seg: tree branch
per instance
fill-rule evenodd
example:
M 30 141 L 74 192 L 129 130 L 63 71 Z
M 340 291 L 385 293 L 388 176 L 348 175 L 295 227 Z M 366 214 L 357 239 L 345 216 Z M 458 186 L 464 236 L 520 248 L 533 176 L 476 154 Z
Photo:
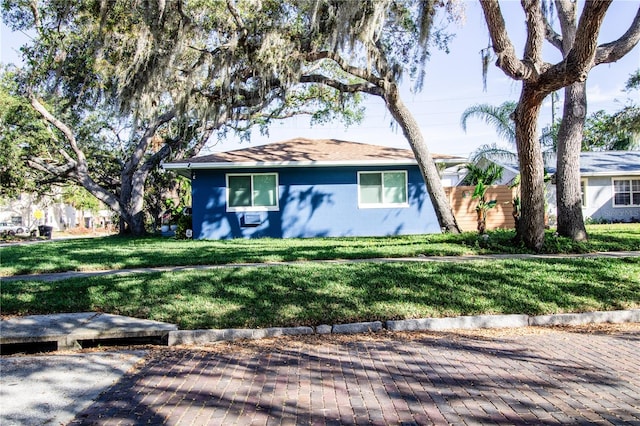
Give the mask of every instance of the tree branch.
M 572 48 L 567 54 L 565 62 L 567 71 L 570 75 L 578 75 L 578 81 L 585 81 L 589 71 L 594 65 L 594 60 L 597 47 L 597 40 L 604 17 L 612 0 L 600 0 L 586 3 L 580 18 L 577 29 L 575 41 Z
M 219 126 L 211 126 L 204 129 L 204 131 L 196 144 L 188 150 L 189 154 L 188 156 L 191 157 L 196 156 L 204 146 L 210 138 L 213 133 Z M 226 117 L 225 120 L 226 122 Z
M 57 168 L 43 163 L 33 163 L 35 168 L 48 173 L 54 172 L 59 173 L 65 171 L 65 167 L 69 167 L 65 174 L 72 176 L 74 180 L 90 192 L 97 198 L 108 206 L 115 212 L 123 216 L 127 214 L 125 210 L 121 208 L 118 199 L 112 194 L 107 191 L 92 179 L 89 175 L 87 162 L 83 151 L 79 148 L 73 131 L 64 123 L 52 115 L 36 98 L 31 91 L 29 97 L 31 104 L 35 110 L 43 116 L 43 118 L 63 133 L 76 156 L 74 160 L 65 152 L 63 155 L 66 159 L 74 161 L 74 163 L 69 162 L 61 168 Z
M 345 72 L 368 82 L 379 87 L 380 83 L 380 77 L 374 75 L 369 71 L 363 68 L 356 67 L 351 65 L 338 54 L 330 51 L 317 51 L 306 54 L 305 59 L 310 62 L 318 61 L 324 59 L 329 59 L 338 65 Z
M 549 22 L 546 16 L 544 16 L 545 32 L 545 36 L 546 40 L 559 50 L 562 52 L 563 50 L 563 40 L 562 36 L 555 31 Z
M 499 4 L 497 0 L 486 0 L 480 2 L 485 18 L 491 38 L 494 52 L 498 58 L 496 64 L 506 74 L 510 77 L 516 80 L 527 80 L 532 74 L 531 68 L 517 57 L 514 47 L 507 33 L 504 19 Z
M 572 47 L 575 41 L 576 33 L 577 11 L 577 6 L 575 2 L 571 0 L 557 0 L 555 2 L 562 34 L 561 43 L 559 46 L 554 44 L 562 54 L 564 58 Z
M 526 17 L 527 36 L 524 53 L 524 61 L 531 65 L 529 69 L 535 72 L 528 79 L 532 78 L 537 79 L 537 75 L 542 74 L 542 50 L 545 33 L 543 13 L 541 8 L 540 1 L 536 0 L 522 0 L 522 5 L 524 9 Z
M 47 121 L 63 133 L 76 156 L 78 163 L 86 165 L 86 159 L 83 152 L 79 148 L 73 131 L 64 123 L 52 115 L 37 99 L 30 90 L 29 95 L 30 102 L 33 108 Z
M 243 20 L 231 0 L 227 0 L 226 3 L 228 9 L 237 25 L 242 31 L 242 32 L 246 34 L 247 30 Z
M 353 93 L 362 92 L 382 97 L 384 93 L 383 89 L 377 85 L 373 85 L 367 82 L 363 83 L 346 84 L 339 81 L 320 74 L 314 74 L 310 75 L 304 75 L 300 77 L 300 83 L 316 83 L 326 85 L 344 93 Z
M 140 163 L 148 147 L 150 141 L 155 135 L 159 127 L 171 120 L 175 117 L 175 110 L 171 110 L 159 116 L 149 125 L 140 139 L 139 143 L 136 146 L 134 151 L 129 159 L 126 163 L 122 173 L 127 174 L 133 173 Z
M 70 176 L 74 174 L 75 167 L 75 163 L 66 163 L 62 165 L 56 165 L 45 161 L 41 158 L 37 157 L 27 159 L 26 162 L 29 166 L 35 169 L 55 177 Z
M 624 35 L 615 41 L 601 45 L 597 48 L 595 60 L 594 59 L 595 65 L 614 62 L 620 59 L 636 46 L 640 40 L 640 5 L 634 19 L 631 25 Z
M 37 30 L 40 31 L 42 30 L 42 23 L 40 13 L 38 8 L 38 4 L 37 0 L 32 0 L 29 2 L 29 6 L 31 10 L 34 20 L 34 25 Z

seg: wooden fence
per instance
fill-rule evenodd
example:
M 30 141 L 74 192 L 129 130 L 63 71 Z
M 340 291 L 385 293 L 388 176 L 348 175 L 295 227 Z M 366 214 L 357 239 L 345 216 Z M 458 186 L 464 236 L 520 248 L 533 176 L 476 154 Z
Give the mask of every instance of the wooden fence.
M 496 206 L 488 211 L 486 222 L 486 230 L 503 229 L 511 229 L 515 228 L 515 222 L 512 215 L 513 209 L 513 199 L 516 194 L 516 190 L 504 185 L 496 185 L 487 187 L 486 200 L 497 200 Z M 463 231 L 477 231 L 477 213 L 475 209 L 478 203 L 478 199 L 472 199 L 475 186 L 458 186 L 456 187 L 446 187 L 445 189 L 455 217 L 459 227 Z

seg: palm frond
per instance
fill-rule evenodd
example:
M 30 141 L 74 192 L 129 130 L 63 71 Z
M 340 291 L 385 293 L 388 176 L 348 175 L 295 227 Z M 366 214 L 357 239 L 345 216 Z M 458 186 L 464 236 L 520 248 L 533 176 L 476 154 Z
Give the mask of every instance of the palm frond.
M 469 118 L 478 118 L 495 129 L 499 137 L 515 146 L 515 124 L 511 117 L 517 105 L 514 101 L 507 101 L 498 106 L 486 104 L 476 104 L 466 109 L 461 116 L 461 127 L 466 133 L 467 129 L 467 122 Z
M 494 143 L 495 144 L 486 144 L 481 146 L 472 153 L 470 157 L 470 160 L 475 163 L 484 158 L 490 161 L 501 163 L 513 163 L 518 161 L 517 154 L 505 147 L 501 147 Z

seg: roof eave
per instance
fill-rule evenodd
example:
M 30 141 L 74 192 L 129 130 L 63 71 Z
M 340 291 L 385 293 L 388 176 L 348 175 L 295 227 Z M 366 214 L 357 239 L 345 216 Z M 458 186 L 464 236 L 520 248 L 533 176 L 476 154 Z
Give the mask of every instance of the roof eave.
M 627 171 L 621 170 L 616 171 L 598 172 L 581 172 L 581 177 L 609 177 L 622 176 L 620 177 L 629 176 L 640 176 L 640 170 Z
M 370 166 L 413 165 L 418 163 L 414 160 L 376 160 L 374 161 L 360 161 L 356 162 L 352 161 L 285 161 L 263 162 L 198 162 L 174 163 L 164 164 L 163 168 L 170 170 L 184 170 L 207 169 L 236 169 L 259 168 L 282 168 L 305 167 L 337 167 L 360 166 Z
M 384 159 L 380 160 L 340 161 L 283 161 L 261 162 L 182 162 L 166 163 L 161 166 L 167 170 L 183 170 L 206 169 L 235 169 L 258 168 L 280 168 L 303 167 L 346 167 L 353 166 L 357 167 L 370 166 L 394 166 L 417 165 L 416 159 L 400 159 L 396 160 Z M 435 162 L 447 164 L 459 164 L 464 159 L 448 158 L 442 159 L 435 159 Z

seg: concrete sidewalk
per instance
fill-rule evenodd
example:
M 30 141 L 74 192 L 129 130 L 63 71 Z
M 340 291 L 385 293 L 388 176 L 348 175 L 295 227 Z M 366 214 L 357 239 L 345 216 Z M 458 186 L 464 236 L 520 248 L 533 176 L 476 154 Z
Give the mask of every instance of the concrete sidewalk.
M 7 357 L 0 357 L 0 424 L 4 426 L 23 425 L 63 425 L 68 423 L 82 410 L 90 406 L 100 393 L 110 388 L 138 363 L 144 361 L 147 352 L 142 350 L 126 351 L 64 354 L 58 353 L 50 355 Z
M 563 259 L 586 258 L 609 258 L 640 257 L 640 251 L 623 251 L 619 252 L 603 252 L 579 254 L 505 254 L 483 255 L 445 256 L 425 256 L 394 258 L 323 260 L 280 262 L 246 263 L 211 265 L 192 265 L 134 268 L 93 271 L 71 271 L 55 273 L 32 274 L 1 277 L 1 281 L 36 281 L 51 282 L 74 278 L 110 275 L 122 275 L 138 273 L 171 272 L 247 267 L 266 267 L 286 265 L 296 265 L 306 263 L 318 263 L 341 264 L 369 262 L 377 263 L 408 262 L 460 262 L 517 259 Z
M 168 340 L 169 333 L 178 329 L 176 325 L 154 321 L 96 312 L 82 312 L 45 315 L 34 315 L 0 320 L 0 345 L 30 344 L 51 342 L 55 344 L 58 350 L 75 349 L 80 349 L 83 341 L 88 341 L 117 339 L 154 338 Z

